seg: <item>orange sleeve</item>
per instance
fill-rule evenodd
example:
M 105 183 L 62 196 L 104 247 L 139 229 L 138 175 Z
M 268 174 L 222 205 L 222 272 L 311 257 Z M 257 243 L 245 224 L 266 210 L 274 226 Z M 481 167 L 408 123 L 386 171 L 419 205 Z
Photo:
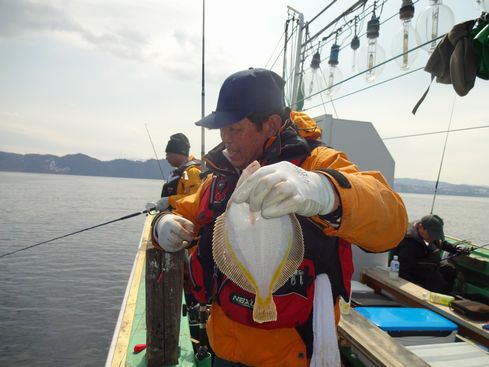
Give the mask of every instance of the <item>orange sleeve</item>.
M 197 217 L 202 196 L 210 184 L 212 180 L 212 176 L 210 173 L 194 194 L 188 195 L 184 197 L 176 202 L 176 208 L 173 213 L 184 217 L 192 222 L 196 228 L 197 233 L 199 229 L 197 226 Z
M 335 228 L 328 222 L 318 216 L 311 218 L 317 223 L 322 225 L 326 234 L 340 237 L 369 251 L 376 252 L 385 251 L 396 246 L 405 235 L 408 221 L 406 209 L 401 198 L 389 185 L 380 172 L 376 171 L 366 171 L 360 172 L 357 166 L 350 162 L 344 153 L 325 147 L 320 147 L 315 149 L 301 167 L 307 170 L 332 169 L 339 172 L 317 171 L 327 176 L 334 186 L 339 196 L 342 208 L 342 215 L 339 228 Z
M 197 166 L 192 166 L 187 168 L 184 173 L 180 179 L 177 190 L 177 194 L 168 197 L 168 201 L 170 206 L 174 208 L 176 207 L 176 202 L 186 196 L 195 193 L 198 189 L 201 183 L 200 176 L 201 171 Z

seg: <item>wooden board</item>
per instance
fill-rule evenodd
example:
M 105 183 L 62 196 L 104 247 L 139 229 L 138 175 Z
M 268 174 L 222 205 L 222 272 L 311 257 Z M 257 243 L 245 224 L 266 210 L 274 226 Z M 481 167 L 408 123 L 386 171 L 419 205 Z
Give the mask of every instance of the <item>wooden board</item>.
M 135 261 L 131 273 L 118 322 L 107 361 L 106 366 L 125 366 L 126 359 L 137 301 L 138 293 L 145 263 L 145 255 L 147 246 L 151 244 L 150 239 L 150 229 L 152 216 L 148 216 L 143 230 Z
M 460 334 L 472 339 L 486 347 L 489 347 L 489 332 L 482 328 L 483 323 L 472 321 L 457 314 L 450 310 L 449 307 L 432 303 L 423 299 L 423 295 L 427 290 L 415 284 L 401 278 L 397 279 L 393 279 L 389 278 L 389 269 L 376 267 L 374 268 L 367 268 L 362 271 L 362 282 L 373 288 L 377 292 L 385 292 L 402 302 L 413 307 L 421 307 L 430 309 L 456 323 L 458 326 Z
M 375 366 L 396 367 L 403 367 L 407 366 L 414 367 L 425 367 L 429 365 L 419 357 L 407 349 L 397 341 L 361 315 L 352 308 L 348 315 L 342 315 L 338 328 L 339 339 L 342 345 L 346 343 L 350 345 L 370 363 Z

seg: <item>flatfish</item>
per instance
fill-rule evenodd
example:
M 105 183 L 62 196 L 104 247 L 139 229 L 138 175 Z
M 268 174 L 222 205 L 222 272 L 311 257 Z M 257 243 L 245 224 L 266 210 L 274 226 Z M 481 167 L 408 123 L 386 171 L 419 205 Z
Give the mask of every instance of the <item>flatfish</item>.
M 255 301 L 253 305 L 253 321 L 260 323 L 268 322 L 277 320 L 277 313 L 272 294 L 290 278 L 303 260 L 304 248 L 302 231 L 298 221 L 294 214 L 269 219 L 262 217 L 260 212 L 251 212 L 248 203 L 237 204 L 230 199 L 226 211 L 216 219 L 213 238 L 213 257 L 218 267 L 223 273 L 240 287 L 249 292 L 255 294 Z M 255 161 L 244 170 L 238 182 L 237 187 L 261 166 Z

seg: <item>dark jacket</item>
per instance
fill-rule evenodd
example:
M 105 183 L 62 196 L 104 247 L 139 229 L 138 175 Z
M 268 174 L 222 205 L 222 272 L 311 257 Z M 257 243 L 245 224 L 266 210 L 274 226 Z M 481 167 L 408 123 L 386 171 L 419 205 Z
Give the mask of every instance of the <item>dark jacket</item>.
M 451 293 L 453 286 L 453 282 L 456 275 L 455 271 L 451 265 L 447 264 L 440 266 L 441 255 L 441 251 L 444 250 L 452 253 L 457 251 L 454 247 L 446 243 L 439 245 L 432 243 L 427 245 L 418 232 L 416 226 L 418 222 L 409 223 L 407 232 L 404 238 L 393 251 L 393 255 L 397 255 L 400 263 L 399 274 L 400 277 L 416 284 L 431 291 L 443 293 Z

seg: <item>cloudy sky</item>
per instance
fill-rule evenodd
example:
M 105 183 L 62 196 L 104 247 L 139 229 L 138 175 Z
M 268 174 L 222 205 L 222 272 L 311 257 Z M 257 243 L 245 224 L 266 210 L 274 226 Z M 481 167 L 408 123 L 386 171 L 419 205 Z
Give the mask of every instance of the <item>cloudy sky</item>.
M 201 116 L 201 75 L 202 1 L 160 0 L 45 0 L 41 1 L 0 0 L 0 151 L 59 155 L 83 153 L 102 160 L 121 158 L 146 159 L 155 157 L 145 128 L 146 124 L 161 158 L 169 135 L 182 131 L 190 138 L 193 152 L 199 156 L 201 130 L 192 124 Z M 415 117 L 409 112 L 429 84 L 429 73 L 419 71 L 345 97 L 310 111 L 312 115 L 328 113 L 344 119 L 371 121 L 383 138 L 447 130 L 451 119 L 451 130 L 489 125 L 489 82 L 479 79 L 466 97 L 458 97 L 450 85 L 434 84 Z M 276 48 L 281 46 L 288 5 L 304 13 L 305 21 L 310 20 L 331 1 L 293 0 L 242 1 L 206 0 L 206 114 L 215 108 L 219 87 L 227 74 L 250 67 L 271 67 L 281 74 L 282 61 Z M 444 159 L 440 180 L 455 183 L 489 185 L 489 128 L 483 128 L 450 133 Z M 396 176 L 436 180 L 442 156 L 445 134 L 384 140 L 396 162 Z M 479 17 L 480 11 L 475 0 L 444 0 L 454 10 L 456 23 Z M 310 25 L 312 35 L 356 1 L 340 0 Z M 382 25 L 379 41 L 390 58 L 392 39 L 400 26 L 398 16 Z M 337 98 L 370 86 L 362 76 L 341 85 Z M 347 46 L 340 54 L 340 68 L 345 79 L 357 73 L 351 70 L 352 54 Z M 401 5 L 402 0 L 388 0 L 382 10 L 381 21 L 393 16 Z M 382 82 L 402 74 L 393 61 L 385 67 L 377 81 Z M 219 142 L 219 137 L 216 131 L 206 132 L 207 150 Z M 412 69 L 424 66 L 429 54 L 420 50 Z M 416 19 L 428 5 L 428 0 L 416 2 Z M 345 31 L 340 42 L 348 45 L 351 35 Z M 330 44 L 321 51 L 327 57 Z

